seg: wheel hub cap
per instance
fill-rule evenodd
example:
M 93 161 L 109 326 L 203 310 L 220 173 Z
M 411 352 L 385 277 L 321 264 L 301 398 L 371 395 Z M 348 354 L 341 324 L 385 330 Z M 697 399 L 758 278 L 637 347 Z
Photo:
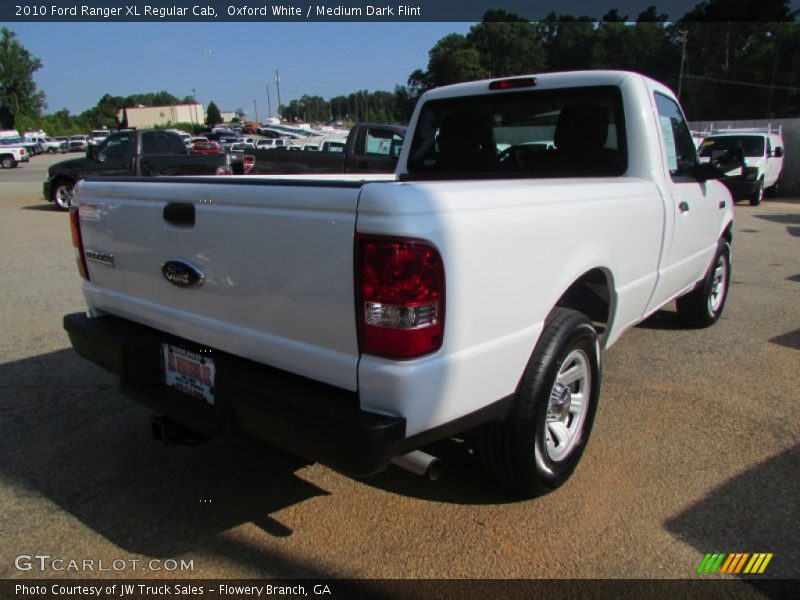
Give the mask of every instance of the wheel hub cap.
M 588 405 L 591 400 L 592 377 L 589 357 L 583 350 L 575 349 L 566 356 L 560 368 L 548 399 L 548 403 L 545 424 L 545 449 L 551 460 L 558 461 L 566 459 L 583 438 L 582 432 Z
M 556 382 L 551 393 L 548 409 L 547 421 L 562 421 L 568 415 L 571 403 L 571 391 L 569 387 Z

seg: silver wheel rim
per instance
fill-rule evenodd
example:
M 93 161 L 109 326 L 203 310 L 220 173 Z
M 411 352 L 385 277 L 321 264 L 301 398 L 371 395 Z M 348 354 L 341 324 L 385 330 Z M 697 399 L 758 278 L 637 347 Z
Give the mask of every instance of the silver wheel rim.
M 719 311 L 723 303 L 726 291 L 727 273 L 727 262 L 724 255 L 720 255 L 715 266 L 713 276 L 708 302 L 709 311 L 713 316 Z
M 561 365 L 549 398 L 545 427 L 545 448 L 550 459 L 557 462 L 566 458 L 581 439 L 581 434 L 588 406 L 592 381 L 589 356 L 582 350 L 576 349 L 571 351 Z
M 71 205 L 72 195 L 72 188 L 67 185 L 61 185 L 57 187 L 55 195 L 56 201 L 59 207 L 65 208 L 69 208 Z

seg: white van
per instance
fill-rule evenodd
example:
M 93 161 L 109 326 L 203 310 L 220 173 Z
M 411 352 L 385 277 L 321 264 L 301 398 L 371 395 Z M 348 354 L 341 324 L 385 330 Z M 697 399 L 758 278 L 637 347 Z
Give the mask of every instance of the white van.
M 735 200 L 747 198 L 752 206 L 760 204 L 765 194 L 769 196 L 777 195 L 781 178 L 784 156 L 784 147 L 781 128 L 768 127 L 760 129 L 735 129 L 715 130 L 703 140 L 698 150 L 700 161 L 706 163 L 729 150 L 741 150 L 744 155 L 745 165 L 740 174 L 723 180 Z

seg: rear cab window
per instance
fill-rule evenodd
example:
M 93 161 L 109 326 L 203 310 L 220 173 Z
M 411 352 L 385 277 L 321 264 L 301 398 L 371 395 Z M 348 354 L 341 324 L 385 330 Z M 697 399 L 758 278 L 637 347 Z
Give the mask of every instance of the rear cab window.
M 550 90 L 525 90 L 428 101 L 421 109 L 407 163 L 407 179 L 595 177 L 620 176 L 627 170 L 628 159 L 621 92 L 616 86 L 593 86 Z

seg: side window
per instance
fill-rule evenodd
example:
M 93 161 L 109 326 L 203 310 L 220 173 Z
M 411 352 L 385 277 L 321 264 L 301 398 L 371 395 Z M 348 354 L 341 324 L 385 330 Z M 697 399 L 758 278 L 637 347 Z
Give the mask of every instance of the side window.
M 162 154 L 170 154 L 170 149 L 167 135 L 159 132 L 148 132 L 143 134 L 142 139 L 143 149 L 143 154 L 147 155 Z
M 400 149 L 402 146 L 403 140 L 400 136 L 389 131 L 377 129 L 368 129 L 366 135 L 365 153 L 375 155 L 395 157 L 399 156 Z
M 693 143 L 690 130 L 677 103 L 666 96 L 656 93 L 655 97 L 661 129 L 665 144 L 669 171 L 673 180 L 688 173 L 691 168 L 695 165 L 697 160 L 696 149 Z
M 170 154 L 183 154 L 187 153 L 187 149 L 185 144 L 183 140 L 179 135 L 173 134 L 169 134 L 167 137 L 170 149 Z
M 123 134 L 124 135 L 111 136 L 106 140 L 104 145 L 97 156 L 101 161 L 110 160 L 117 162 L 122 162 L 131 160 L 132 156 L 131 147 L 131 140 L 129 135 Z

